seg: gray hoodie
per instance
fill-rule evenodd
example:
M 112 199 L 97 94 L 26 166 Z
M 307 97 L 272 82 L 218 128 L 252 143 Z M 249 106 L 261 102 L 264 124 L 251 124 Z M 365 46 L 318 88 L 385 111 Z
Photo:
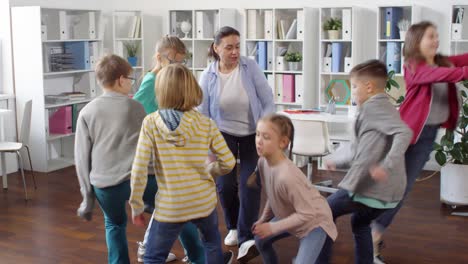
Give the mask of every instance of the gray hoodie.
M 335 163 L 337 167 L 351 166 L 344 178 L 338 186 L 341 188 L 357 194 L 387 202 L 396 202 L 402 199 L 406 185 L 405 153 L 412 137 L 412 132 L 401 119 L 399 113 L 389 101 L 386 94 L 382 93 L 370 98 L 362 105 L 354 126 L 355 137 L 352 141 L 348 148 L 336 152 L 329 157 Z M 388 180 L 384 182 L 377 182 L 370 176 L 369 169 L 375 165 L 381 165 L 389 174 Z

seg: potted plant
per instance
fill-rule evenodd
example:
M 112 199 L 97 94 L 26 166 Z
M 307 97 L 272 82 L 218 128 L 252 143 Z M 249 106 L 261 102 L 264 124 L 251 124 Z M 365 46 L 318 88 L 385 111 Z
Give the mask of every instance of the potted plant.
M 405 37 L 406 33 L 409 28 L 411 24 L 409 20 L 407 19 L 401 19 L 398 23 L 397 25 L 399 29 L 399 33 L 400 37 L 401 40 L 405 40 Z
M 466 195 L 468 192 L 468 102 L 466 89 L 461 91 L 462 105 L 461 114 L 458 121 L 457 127 L 453 130 L 446 130 L 439 143 L 434 143 L 435 154 L 435 158 L 438 164 L 442 166 L 441 171 L 441 178 L 440 197 L 441 201 L 454 207 L 458 205 L 468 205 L 468 196 Z M 464 81 L 463 85 L 468 89 L 468 82 Z
M 395 70 L 394 72 L 393 70 L 388 73 L 388 76 L 385 89 L 387 94 L 391 100 L 392 100 L 394 105 L 399 106 L 403 101 L 405 97 L 402 95 L 401 95 L 397 98 L 392 95 L 391 94 L 392 89 L 395 88 L 399 90 L 400 86 L 398 82 L 394 80 L 395 74 Z
M 125 47 L 127 54 L 127 59 L 131 66 L 136 67 L 137 65 L 137 59 L 138 61 L 137 55 L 139 48 L 139 42 L 124 42 L 123 44 Z
M 289 70 L 294 71 L 299 71 L 300 69 L 300 63 L 302 60 L 302 54 L 298 52 L 289 52 L 285 54 L 285 59 L 288 63 Z
M 332 18 L 333 17 L 330 18 L 324 22 L 323 26 L 323 30 L 327 31 L 328 33 L 328 38 L 331 39 L 339 39 L 339 35 L 340 31 L 342 28 L 342 23 L 341 19 L 337 18 Z

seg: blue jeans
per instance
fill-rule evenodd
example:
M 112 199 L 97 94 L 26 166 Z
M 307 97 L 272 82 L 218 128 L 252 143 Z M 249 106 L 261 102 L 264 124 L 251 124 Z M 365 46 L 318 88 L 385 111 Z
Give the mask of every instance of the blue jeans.
M 355 242 L 355 264 L 373 264 L 373 245 L 371 233 L 370 223 L 387 209 L 379 209 L 371 208 L 363 204 L 355 202 L 352 199 L 349 195 L 348 191 L 341 189 L 335 193 L 328 197 L 327 200 L 331 208 L 334 221 L 340 216 L 348 214 L 352 214 L 351 221 L 352 230 Z M 317 263 L 330 263 L 333 242 L 328 236 L 321 252 Z
M 203 245 L 200 239 L 199 233 L 196 227 L 193 223 L 187 222 L 183 227 L 180 232 L 179 239 L 184 249 L 185 253 L 193 264 L 205 264 L 205 254 L 204 250 Z M 155 198 L 158 188 L 156 180 L 154 175 L 148 175 L 148 179 L 146 188 L 144 192 L 143 199 L 145 203 L 154 208 L 155 204 Z M 149 225 L 145 233 L 145 237 L 143 243 L 146 245 L 148 238 L 150 229 L 153 222 L 153 218 L 150 218 Z
M 300 239 L 300 243 L 298 252 L 294 263 L 297 264 L 315 263 L 315 262 L 319 255 L 324 244 L 327 234 L 321 227 L 317 227 L 311 231 L 304 237 Z M 279 234 L 262 239 L 256 236 L 255 237 L 256 246 L 260 253 L 263 259 L 263 263 L 270 264 L 278 264 L 278 259 L 275 250 L 273 247 L 273 243 L 283 238 L 290 236 L 289 232 L 284 232 Z
M 216 179 L 216 184 L 219 195 L 220 202 L 223 209 L 226 226 L 228 230 L 238 229 L 238 243 L 239 245 L 248 240 L 252 240 L 254 236 L 251 231 L 252 225 L 257 221 L 260 207 L 261 192 L 261 188 L 251 188 L 247 186 L 248 177 L 253 173 L 257 165 L 258 159 L 255 142 L 255 134 L 242 137 L 233 136 L 223 132 L 222 134 L 229 148 L 235 157 L 240 159 L 240 193 L 237 178 L 237 166 L 228 174 L 221 176 Z M 260 178 L 257 176 L 257 183 L 260 187 Z
M 113 264 L 121 264 L 130 263 L 128 252 L 128 247 L 126 233 L 127 218 L 126 209 L 126 203 L 130 195 L 130 181 L 128 180 L 117 185 L 104 188 L 93 187 L 97 200 L 104 214 L 105 227 L 106 233 L 106 240 L 108 252 L 108 263 Z
M 166 258 L 177 236 L 187 222 L 177 223 L 160 222 L 154 219 L 151 226 L 146 248 L 144 259 L 144 264 L 161 264 L 165 263 Z M 202 235 L 202 239 L 204 246 L 205 259 L 207 264 L 218 264 L 223 263 L 223 257 L 220 234 L 218 228 L 218 220 L 216 210 L 215 208 L 210 215 L 204 218 L 195 219 L 190 221 L 198 227 Z
M 402 206 L 404 200 L 412 189 L 416 180 L 419 176 L 425 164 L 429 159 L 437 133 L 439 125 L 425 125 L 418 140 L 414 145 L 410 145 L 405 154 L 405 163 L 407 178 L 407 183 L 404 196 L 397 207 L 388 210 L 380 215 L 373 223 L 373 227 L 382 232 L 391 224 L 395 216 Z

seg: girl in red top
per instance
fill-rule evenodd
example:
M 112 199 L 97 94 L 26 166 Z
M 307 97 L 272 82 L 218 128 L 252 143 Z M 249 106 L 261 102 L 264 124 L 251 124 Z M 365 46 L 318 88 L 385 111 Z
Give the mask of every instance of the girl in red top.
M 454 129 L 458 120 L 460 107 L 458 93 L 454 84 L 468 78 L 468 54 L 447 57 L 437 53 L 439 45 L 439 37 L 435 25 L 430 22 L 425 21 L 411 26 L 406 35 L 403 52 L 405 57 L 404 76 L 407 90 L 405 99 L 400 108 L 401 119 L 413 130 L 413 136 L 411 144 L 405 154 L 405 158 L 407 177 L 407 185 L 405 193 L 405 197 L 412 188 L 416 179 L 420 174 L 433 149 L 433 145 L 439 127 Z M 379 216 L 373 223 L 373 234 L 375 263 L 381 263 L 379 253 L 379 247 L 383 233 L 390 224 L 402 205 L 403 199 L 396 208 L 387 211 Z

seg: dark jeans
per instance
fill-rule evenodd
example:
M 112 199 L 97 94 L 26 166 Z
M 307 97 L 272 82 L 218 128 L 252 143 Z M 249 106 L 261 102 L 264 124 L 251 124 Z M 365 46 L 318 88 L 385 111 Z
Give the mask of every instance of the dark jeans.
M 160 222 L 156 220 L 154 220 L 151 226 L 146 248 L 144 259 L 144 264 L 163 264 L 178 235 L 184 226 L 190 222 L 175 223 Z M 218 264 L 223 263 L 223 257 L 220 234 L 218 228 L 218 220 L 216 210 L 215 208 L 209 216 L 202 218 L 196 219 L 189 221 L 197 226 L 201 233 L 204 246 L 206 263 L 211 264 Z
M 242 137 L 233 136 L 223 132 L 222 134 L 229 148 L 235 157 L 240 159 L 240 193 L 237 177 L 237 166 L 228 174 L 221 176 L 216 179 L 216 184 L 219 195 L 220 202 L 223 209 L 226 226 L 228 230 L 238 229 L 238 244 L 240 245 L 245 241 L 255 239 L 251 231 L 251 226 L 257 221 L 260 207 L 261 192 L 261 188 L 251 188 L 247 186 L 247 182 L 248 178 L 254 171 L 257 165 L 258 159 L 255 142 L 255 134 Z M 260 180 L 257 176 L 257 183 L 260 187 Z
M 433 149 L 433 144 L 435 140 L 439 126 L 440 125 L 426 125 L 422 131 L 419 139 L 414 145 L 410 145 L 405 154 L 405 164 L 407 176 L 407 184 L 404 196 L 396 208 L 390 209 L 383 213 L 375 220 L 373 225 L 378 231 L 383 232 L 392 222 L 395 216 L 403 205 L 403 201 L 411 190 L 416 180 L 419 176 L 425 164 L 428 160 Z
M 198 230 L 194 224 L 188 221 L 183 227 L 180 232 L 179 239 L 184 249 L 185 253 L 193 264 L 205 264 L 205 254 L 204 250 L 203 245 L 200 239 Z M 144 192 L 143 199 L 144 203 L 148 205 L 149 207 L 154 208 L 155 204 L 155 198 L 158 188 L 155 176 L 153 175 L 148 175 L 148 179 L 146 188 Z M 145 235 L 146 241 L 149 235 L 150 226 Z M 150 221 L 149 223 L 151 226 L 154 221 Z
M 351 219 L 351 225 L 355 243 L 355 264 L 373 264 L 373 245 L 371 233 L 370 223 L 387 209 L 379 209 L 371 208 L 363 204 L 355 202 L 352 199 L 349 195 L 348 191 L 341 189 L 335 193 L 328 197 L 327 200 L 332 211 L 334 222 L 340 216 L 348 214 L 352 214 Z M 332 250 L 333 241 L 327 236 L 326 240 L 317 262 L 322 264 L 330 263 Z

